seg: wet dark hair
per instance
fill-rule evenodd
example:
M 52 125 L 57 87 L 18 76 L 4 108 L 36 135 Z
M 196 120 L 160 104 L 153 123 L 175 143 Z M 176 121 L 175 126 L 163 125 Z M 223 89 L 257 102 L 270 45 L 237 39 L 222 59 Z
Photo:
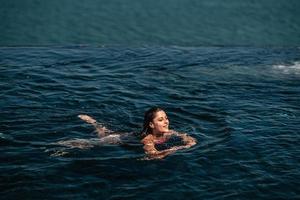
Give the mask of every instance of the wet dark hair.
M 160 111 L 163 111 L 163 109 L 159 107 L 153 107 L 151 108 L 145 112 L 144 117 L 143 128 L 140 134 L 140 137 L 143 138 L 147 136 L 149 134 L 151 134 L 151 128 L 149 124 L 151 123 L 149 122 L 152 122 L 155 117 L 155 114 Z

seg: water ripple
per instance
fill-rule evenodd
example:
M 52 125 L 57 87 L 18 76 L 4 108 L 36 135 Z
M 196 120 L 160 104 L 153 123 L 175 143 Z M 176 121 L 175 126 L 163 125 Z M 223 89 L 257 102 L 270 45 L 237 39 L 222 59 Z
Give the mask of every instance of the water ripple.
M 229 198 L 254 199 L 269 198 L 274 195 L 280 198 L 296 198 L 299 193 L 297 187 L 299 172 L 299 104 L 299 80 L 296 67 L 299 57 L 299 49 L 289 48 L 268 48 L 178 47 L 128 47 L 34 48 L 0 48 L 0 68 L 1 108 L 0 117 L 1 173 L 1 185 L 3 197 L 13 199 L 24 195 L 29 198 L 35 198 L 39 195 L 46 198 L 77 198 L 96 197 L 106 199 L 114 199 L 122 197 L 138 199 L 151 192 L 151 198 L 184 198 L 187 193 L 194 199 L 218 199 Z M 93 146 L 86 149 L 62 149 L 56 142 L 63 140 L 76 139 L 94 139 L 96 135 L 92 127 L 84 123 L 76 116 L 81 113 L 89 114 L 115 131 L 134 133 L 140 131 L 145 110 L 153 105 L 163 106 L 170 117 L 170 126 L 180 132 L 185 132 L 193 136 L 198 140 L 198 144 L 193 148 L 178 152 L 160 161 L 143 161 L 144 154 L 140 144 L 121 146 L 106 145 L 102 146 Z M 153 192 L 153 188 L 163 188 L 158 192 Z

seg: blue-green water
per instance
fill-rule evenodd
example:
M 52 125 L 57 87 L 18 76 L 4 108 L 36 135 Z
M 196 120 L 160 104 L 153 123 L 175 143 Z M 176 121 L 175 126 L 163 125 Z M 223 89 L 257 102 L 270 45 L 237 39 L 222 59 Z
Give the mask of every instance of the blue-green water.
M 89 44 L 98 45 L 166 45 L 189 46 L 233 45 L 278 46 L 300 46 L 300 0 L 251 0 L 246 1 L 236 0 L 161 0 L 157 1 L 143 0 L 53 0 L 49 1 L 29 0 L 0 0 L 0 46 L 49 45 Z
M 300 0 L 162 0 L 158 1 L 142 0 L 53 0 L 49 1 L 27 0 L 0 0 L 0 180 L 0 199 L 198 199 L 300 199 L 300 148 L 300 48 Z M 199 141 L 194 148 L 174 153 L 163 160 L 154 161 L 144 160 L 144 153 L 141 144 L 119 145 L 97 145 L 84 149 L 62 147 L 56 142 L 77 139 L 85 139 L 93 141 L 97 138 L 93 128 L 78 119 L 77 114 L 89 114 L 111 129 L 119 132 L 134 133 L 140 131 L 145 110 L 155 105 L 165 108 L 170 120 L 171 129 L 190 134 Z
M 32 47 L 0 48 L 0 87 L 1 91 L 0 110 L 0 185 L 1 199 L 171 199 L 223 199 L 299 199 L 300 159 L 299 161 L 300 129 L 300 79 L 299 48 L 189 47 L 76 47 Z M 187 133 L 197 138 L 198 144 L 193 148 L 175 153 L 160 161 L 145 161 L 141 145 L 125 146 L 112 145 L 96 146 L 86 149 L 66 149 L 67 153 L 60 156 L 55 154 L 60 148 L 55 142 L 76 138 L 85 139 L 97 138 L 93 128 L 78 119 L 77 114 L 87 113 L 114 130 L 122 132 L 138 132 L 141 128 L 144 111 L 154 105 L 160 105 L 166 109 L 173 129 Z

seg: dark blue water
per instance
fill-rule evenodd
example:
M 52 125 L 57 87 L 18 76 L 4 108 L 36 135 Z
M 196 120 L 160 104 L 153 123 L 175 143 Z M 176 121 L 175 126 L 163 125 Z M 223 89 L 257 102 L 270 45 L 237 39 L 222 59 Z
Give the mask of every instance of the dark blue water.
M 300 0 L 253 0 L 249 1 L 197 0 L 167 0 L 159 1 L 137 0 L 126 1 L 120 0 L 83 1 L 69 0 L 40 1 L 36 0 L 0 0 L 0 176 L 0 199 L 183 199 L 187 197 L 191 199 L 300 199 L 300 161 L 299 157 L 300 103 Z M 132 133 L 140 131 L 145 110 L 155 105 L 166 108 L 173 129 L 190 134 L 198 140 L 198 144 L 193 148 L 175 153 L 162 160 L 156 161 L 143 160 L 144 154 L 141 145 L 135 142 L 125 145 L 93 145 L 97 138 L 93 128 L 79 119 L 77 114 L 89 114 L 114 131 Z M 58 142 L 76 139 L 91 141 L 92 146 L 82 149 L 60 146 Z
M 0 189 L 1 199 L 168 199 L 220 199 L 299 199 L 300 159 L 300 134 L 300 48 L 205 47 L 165 47 L 153 46 L 135 47 L 113 46 L 107 47 L 75 46 L 73 47 L 36 47 L 0 48 L 0 146 Z M 55 154 L 60 147 L 54 144 L 59 141 L 77 138 L 92 139 L 96 137 L 93 128 L 77 118 L 77 114 L 89 114 L 113 130 L 123 132 L 138 132 L 141 128 L 144 111 L 155 104 L 165 108 L 169 116 L 172 129 L 188 133 L 198 139 L 198 144 L 193 148 L 178 152 L 162 160 L 154 161 L 141 160 L 145 156 L 140 145 L 126 146 L 103 145 L 84 149 L 66 149 L 67 153 L 62 155 Z

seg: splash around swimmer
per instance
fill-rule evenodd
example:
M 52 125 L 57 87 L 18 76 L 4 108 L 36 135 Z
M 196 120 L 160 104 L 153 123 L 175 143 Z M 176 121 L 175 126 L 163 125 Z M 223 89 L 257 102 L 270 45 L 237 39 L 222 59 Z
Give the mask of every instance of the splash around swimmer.
M 153 107 L 146 111 L 144 117 L 143 129 L 138 136 L 140 137 L 143 148 L 148 159 L 161 159 L 181 149 L 185 149 L 189 148 L 193 146 L 197 143 L 196 139 L 184 133 L 179 133 L 173 130 L 169 130 L 169 120 L 165 111 L 161 108 L 157 107 Z M 120 135 L 122 134 L 114 132 L 108 129 L 104 126 L 100 124 L 93 118 L 87 115 L 82 114 L 77 116 L 84 121 L 94 126 L 99 137 L 105 141 L 110 144 L 115 144 L 122 143 Z M 170 139 L 176 137 L 180 139 L 181 143 L 177 145 L 168 147 L 164 149 L 158 148 L 158 146 L 167 143 Z

